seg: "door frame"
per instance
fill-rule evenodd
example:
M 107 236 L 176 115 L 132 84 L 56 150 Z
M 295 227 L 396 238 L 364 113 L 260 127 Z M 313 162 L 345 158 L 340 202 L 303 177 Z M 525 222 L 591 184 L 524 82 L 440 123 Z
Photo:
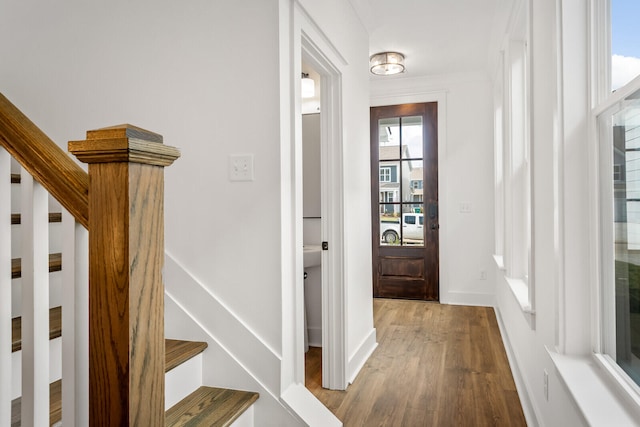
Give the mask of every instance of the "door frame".
M 322 386 L 329 389 L 345 390 L 348 384 L 347 373 L 347 316 L 344 256 L 344 216 L 342 114 L 342 73 L 340 69 L 348 64 L 337 49 L 314 23 L 298 2 L 294 2 L 293 60 L 294 76 L 300 76 L 302 59 L 322 77 L 320 101 L 321 109 L 321 237 L 323 242 L 328 242 L 329 249 L 321 252 L 322 293 Z M 302 245 L 303 241 L 302 224 L 302 134 L 301 99 L 298 86 L 294 91 L 294 157 L 294 174 L 295 238 L 297 255 L 295 269 L 296 313 L 304 313 L 304 293 L 297 290 L 304 290 Z M 305 379 L 305 364 L 303 343 L 304 329 L 304 318 L 298 314 L 296 318 L 295 335 L 299 343 L 294 350 L 296 381 L 302 384 Z
M 450 287 L 449 282 L 447 251 L 448 243 L 448 232 L 447 209 L 449 202 L 446 187 L 445 171 L 446 167 L 446 152 L 447 130 L 446 126 L 447 94 L 446 90 L 445 91 L 402 93 L 396 94 L 392 93 L 372 95 L 370 99 L 370 107 L 377 107 L 395 105 L 419 103 L 437 102 L 438 152 L 438 194 L 439 216 L 439 246 L 438 250 L 439 256 L 439 302 L 447 304 L 450 300 L 449 291 Z

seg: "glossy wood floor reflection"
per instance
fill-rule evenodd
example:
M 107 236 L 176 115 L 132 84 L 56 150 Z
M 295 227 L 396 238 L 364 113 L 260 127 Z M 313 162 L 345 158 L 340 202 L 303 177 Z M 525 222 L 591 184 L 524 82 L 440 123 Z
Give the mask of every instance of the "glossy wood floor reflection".
M 347 391 L 334 391 L 321 389 L 321 348 L 311 348 L 306 359 L 306 386 L 321 401 L 348 427 L 359 426 L 445 426 L 507 426 L 512 427 L 527 426 L 501 339 L 493 308 L 454 306 L 418 301 L 374 299 L 374 320 L 377 331 L 378 347 Z

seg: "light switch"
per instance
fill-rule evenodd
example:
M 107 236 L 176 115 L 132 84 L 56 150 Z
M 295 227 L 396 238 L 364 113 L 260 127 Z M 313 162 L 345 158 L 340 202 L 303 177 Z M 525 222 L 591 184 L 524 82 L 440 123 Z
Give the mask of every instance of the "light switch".
M 461 202 L 459 206 L 459 209 L 460 213 L 471 213 L 472 209 L 472 203 L 470 202 Z
M 229 181 L 254 181 L 253 160 L 253 154 L 238 154 L 236 155 L 229 155 Z

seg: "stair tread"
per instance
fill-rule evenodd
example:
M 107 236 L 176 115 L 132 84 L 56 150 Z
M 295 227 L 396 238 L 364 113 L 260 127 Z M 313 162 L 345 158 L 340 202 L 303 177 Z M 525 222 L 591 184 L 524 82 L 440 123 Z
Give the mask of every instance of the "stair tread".
M 61 271 L 62 267 L 62 254 L 60 253 L 49 254 L 49 272 L 54 272 Z M 21 278 L 21 258 L 16 258 L 12 260 L 12 279 Z
M 165 371 L 167 372 L 205 350 L 208 345 L 206 342 L 190 341 L 185 341 L 173 339 L 165 339 Z
M 62 222 L 62 213 L 49 213 L 49 223 L 58 223 Z M 11 224 L 13 225 L 17 225 L 21 224 L 21 214 L 11 214 Z
M 61 336 L 62 328 L 62 320 L 61 316 L 62 312 L 62 307 L 54 307 L 49 310 L 49 330 L 50 328 L 49 336 L 51 340 Z M 12 352 L 20 351 L 22 343 L 21 317 L 12 318 Z
M 258 399 L 259 393 L 202 386 L 167 411 L 165 419 L 165 426 L 174 427 L 198 425 L 216 427 L 229 426 L 235 420 Z
M 169 339 L 165 339 L 165 372 L 182 363 L 194 356 L 202 352 L 207 346 L 207 342 L 198 342 Z M 62 397 L 61 392 L 61 381 L 59 380 L 50 384 L 50 423 L 53 424 L 61 420 Z M 56 333 L 52 330 L 49 336 L 58 335 L 54 337 L 60 336 L 61 312 L 61 306 L 50 310 L 50 326 L 56 326 Z M 12 427 L 20 425 L 21 398 L 17 398 L 12 401 Z M 12 319 L 14 339 L 16 335 L 16 323 L 19 337 L 20 331 L 20 318 Z M 14 348 L 16 344 L 14 340 Z

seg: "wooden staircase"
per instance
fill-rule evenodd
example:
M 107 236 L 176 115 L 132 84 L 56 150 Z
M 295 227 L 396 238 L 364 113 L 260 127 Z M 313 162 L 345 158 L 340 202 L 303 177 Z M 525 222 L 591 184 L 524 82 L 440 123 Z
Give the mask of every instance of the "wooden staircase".
M 225 389 L 204 386 L 200 386 L 191 393 L 165 412 L 165 426 L 230 426 L 259 398 L 258 393 Z M 199 356 L 207 349 L 207 342 L 184 341 L 173 339 L 164 339 L 164 374 Z M 59 425 L 62 419 L 63 379 L 50 383 L 49 388 L 50 425 Z M 157 156 L 148 164 L 166 166 L 174 160 L 165 160 L 174 155 L 170 148 L 158 147 L 150 148 L 151 144 L 144 141 L 141 145 L 136 145 L 133 150 L 138 150 L 137 155 L 152 157 Z M 112 140 L 118 135 L 123 134 L 138 144 L 138 140 L 151 136 L 152 140 L 157 136 L 148 132 L 128 125 L 96 131 L 87 132 L 89 139 L 91 139 L 92 132 L 102 135 L 107 132 Z M 64 340 L 63 321 L 63 307 L 54 307 L 49 309 L 49 339 L 53 340 L 62 337 Z M 12 353 L 22 351 L 22 317 L 16 317 L 11 320 Z M 75 215 L 78 222 L 86 227 L 90 226 L 91 222 L 86 207 L 70 206 L 61 201 L 62 205 Z M 14 114 L 13 107 L 0 93 L 0 150 L 9 138 L 5 129 L 6 123 L 2 122 L 3 107 L 10 106 L 9 110 Z M 49 253 L 49 273 L 63 271 L 64 267 L 63 260 L 65 255 L 61 253 Z M 11 401 L 11 427 L 22 425 L 20 420 L 22 402 L 20 397 Z M 11 262 L 11 279 L 17 279 L 22 277 L 23 261 L 19 258 L 13 258 Z M 91 163 L 95 160 L 91 156 L 103 155 L 105 151 L 110 151 L 103 146 L 87 155 L 87 146 L 76 148 L 76 152 L 85 152 L 85 159 L 90 158 L 87 162 Z M 118 169 L 125 158 L 121 157 L 122 152 L 116 153 L 117 147 L 106 155 L 115 161 Z M 20 226 L 22 222 L 21 213 L 11 213 L 11 226 Z M 63 215 L 59 213 L 49 213 L 49 223 L 60 223 L 63 219 Z M 21 182 L 20 174 L 11 174 L 11 184 L 18 186 Z M 45 179 L 47 174 L 36 168 L 37 172 L 29 171 L 37 179 Z M 144 371 L 137 374 L 133 372 L 135 368 L 133 362 L 129 368 L 132 372 L 130 376 L 145 376 Z M 152 318 L 164 320 L 164 313 L 153 313 Z M 16 158 L 15 147 L 8 147 L 4 145 L 8 152 Z M 79 200 L 83 199 L 82 190 L 77 190 L 75 198 Z M 127 158 L 131 157 L 132 150 L 130 146 L 125 149 Z M 159 249 L 153 249 L 163 257 L 163 244 Z M 24 153 L 19 153 L 17 160 L 26 168 L 25 164 L 20 160 Z M 59 194 L 47 187 L 50 193 L 57 198 Z M 92 413 L 92 399 L 89 398 L 89 412 Z M 41 152 L 48 152 L 52 149 L 48 145 L 46 149 L 41 148 Z M 73 179 L 80 182 L 86 181 L 83 177 Z M 127 414 L 131 410 L 127 403 L 127 408 L 123 409 Z M 122 326 L 112 326 L 107 329 L 118 329 Z M 96 298 L 97 296 L 90 292 L 89 298 Z M 158 397 L 154 395 L 148 397 L 157 401 Z M 156 219 L 151 217 L 143 219 L 151 221 Z M 135 393 L 134 389 L 131 389 L 125 393 Z M 112 392 L 104 391 L 103 397 Z M 161 259 L 153 263 L 161 265 Z M 90 282 L 96 277 L 90 274 Z M 18 117 L 18 121 L 23 122 L 23 117 Z M 93 232 L 89 227 L 90 239 Z M 148 159 L 146 157 L 141 163 L 146 163 Z M 86 373 L 91 382 L 92 376 Z M 164 393 L 164 380 L 161 389 Z M 108 234 L 115 231 L 107 229 Z M 118 393 L 123 390 L 120 384 L 119 389 Z M 156 224 L 162 227 L 162 221 Z M 90 251 L 90 264 L 92 261 L 92 256 Z M 93 387 L 91 393 L 97 393 Z M 82 159 L 82 154 L 75 153 Z M 91 317 L 88 322 L 95 322 Z M 90 425 L 97 425 L 93 420 Z M 161 142 L 161 136 L 160 141 L 151 141 L 152 143 Z M 93 209 L 100 208 L 94 204 Z M 145 419 L 137 420 L 145 423 Z M 159 196 L 151 195 L 152 199 Z M 29 126 L 36 127 L 29 122 Z M 162 202 L 158 204 L 162 209 Z M 105 329 L 104 322 L 101 329 Z M 40 139 L 46 138 L 38 135 Z M 34 140 L 29 142 L 34 145 Z M 17 143 L 13 141 L 9 145 Z M 105 160 L 99 160 L 99 164 Z M 162 237 L 159 241 L 162 245 Z M 155 321 L 150 319 L 149 323 Z M 143 319 L 144 327 L 146 323 Z M 7 121 L 11 122 L 14 118 Z M 90 359 L 94 357 L 90 355 Z
M 166 411 L 166 426 L 229 426 L 259 398 L 258 393 L 218 388 L 202 386 Z M 208 346 L 206 342 L 189 341 L 165 339 L 165 373 L 203 352 Z M 62 380 L 57 380 L 50 384 L 50 425 L 54 425 L 62 420 Z M 62 331 L 61 326 L 62 310 L 61 306 L 50 309 L 50 339 L 60 338 Z M 12 348 L 14 352 L 21 351 L 21 317 L 12 319 Z M 21 398 L 12 400 L 11 427 L 20 426 Z

